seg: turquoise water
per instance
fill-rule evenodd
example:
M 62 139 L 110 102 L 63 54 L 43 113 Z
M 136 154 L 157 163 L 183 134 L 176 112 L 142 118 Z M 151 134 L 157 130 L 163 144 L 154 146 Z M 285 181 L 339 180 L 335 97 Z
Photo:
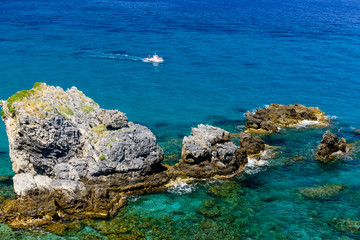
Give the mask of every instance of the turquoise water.
M 101 222 L 84 224 L 75 231 L 69 231 L 67 238 L 85 238 L 87 233 L 100 238 L 131 235 L 151 239 L 359 239 L 360 216 L 357 207 L 359 200 L 359 136 L 353 131 L 360 128 L 360 60 L 360 3 L 353 0 L 303 0 L 219 1 L 213 0 L 181 1 L 177 0 L 131 1 L 100 0 L 96 1 L 17 1 L 3 0 L 0 12 L 0 84 L 0 99 L 6 99 L 20 89 L 30 89 L 35 82 L 43 82 L 65 88 L 76 86 L 104 108 L 119 109 L 127 114 L 129 120 L 148 126 L 155 134 L 166 155 L 166 163 L 175 164 L 181 150 L 181 141 L 198 123 L 206 123 L 222 127 L 231 132 L 239 132 L 244 129 L 244 112 L 273 103 L 291 104 L 299 103 L 318 107 L 332 117 L 331 131 L 355 144 L 350 156 L 337 163 L 325 165 L 317 162 L 312 156 L 325 129 L 295 129 L 264 137 L 267 144 L 280 146 L 268 165 L 228 181 L 197 184 L 165 192 L 133 198 L 114 220 L 106 222 L 112 226 L 112 232 L 104 231 Z M 299 193 L 300 189 L 321 186 L 326 184 L 344 184 L 345 189 L 331 197 L 309 199 Z M 0 175 L 12 174 L 4 125 L 0 122 Z M 12 231 L 0 224 L 4 239 L 24 238 L 64 238 L 45 232 Z M 166 60 L 163 64 L 155 65 L 140 60 L 156 52 Z M 0 182 L 0 196 L 13 197 L 11 181 Z M 225 189 L 225 196 L 213 196 L 207 191 L 214 187 Z M 131 230 L 117 229 L 125 220 Z

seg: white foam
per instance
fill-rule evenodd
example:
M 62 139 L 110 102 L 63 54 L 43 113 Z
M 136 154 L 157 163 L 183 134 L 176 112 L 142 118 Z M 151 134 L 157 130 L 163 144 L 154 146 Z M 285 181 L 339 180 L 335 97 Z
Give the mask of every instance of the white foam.
M 193 192 L 196 188 L 196 184 L 192 183 L 190 184 L 186 184 L 188 183 L 184 182 L 188 180 L 184 180 L 183 182 L 178 182 L 174 184 L 174 186 L 169 188 L 168 191 L 168 192 L 176 194 L 181 195 L 187 194 Z
M 250 112 L 253 114 L 255 114 L 257 110 L 258 109 L 267 108 L 271 105 L 264 104 L 266 105 L 261 106 L 251 110 Z
M 245 170 L 244 171 L 248 174 L 255 174 L 261 171 L 262 169 L 262 167 L 269 165 L 269 161 L 266 161 L 271 158 L 272 149 L 266 149 L 266 150 L 262 152 L 260 156 L 260 160 L 258 160 L 254 158 L 248 158 L 248 162 L 245 166 Z
M 340 118 L 338 116 L 334 115 L 330 116 L 332 115 L 326 115 L 325 118 L 333 120 Z
M 136 202 L 140 197 L 137 195 L 132 195 L 128 196 L 123 197 L 128 200 L 130 202 Z
M 261 172 L 261 167 L 268 165 L 270 163 L 267 161 L 262 159 L 258 160 L 254 158 L 248 158 L 248 162 L 245 167 L 245 172 L 248 174 L 254 174 L 259 172 L 260 170 Z M 264 154 L 266 152 L 265 150 Z M 268 157 L 267 155 L 266 157 Z
M 303 120 L 295 126 L 297 127 L 295 128 L 303 128 L 308 126 L 319 125 L 320 123 L 319 121 L 307 120 Z

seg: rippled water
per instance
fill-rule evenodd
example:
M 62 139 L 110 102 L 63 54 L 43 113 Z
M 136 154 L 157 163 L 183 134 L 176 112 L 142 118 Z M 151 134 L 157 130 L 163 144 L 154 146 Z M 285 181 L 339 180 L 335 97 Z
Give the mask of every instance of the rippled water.
M 134 197 L 115 219 L 105 222 L 99 221 L 83 223 L 67 233 L 67 238 L 84 238 L 90 234 L 94 238 L 128 237 L 154 239 L 360 239 L 359 190 L 359 136 L 353 131 L 360 128 L 360 60 L 360 4 L 353 0 L 306 0 L 218 1 L 214 0 L 182 1 L 176 0 L 118 1 L 112 0 L 68 1 L 17 1 L 3 0 L 0 9 L 0 99 L 6 99 L 18 90 L 31 88 L 34 83 L 39 81 L 65 88 L 76 86 L 104 108 L 119 109 L 127 114 L 129 120 L 148 126 L 155 134 L 166 155 L 165 163 L 174 164 L 180 156 L 182 138 L 190 133 L 191 128 L 200 123 L 206 123 L 221 127 L 232 132 L 243 131 L 245 120 L 244 113 L 271 103 L 291 104 L 295 103 L 316 106 L 332 117 L 332 124 L 328 129 L 353 143 L 353 152 L 344 160 L 331 164 L 321 164 L 314 159 L 313 154 L 325 129 L 307 128 L 284 130 L 280 133 L 263 137 L 267 144 L 278 146 L 275 157 L 262 167 L 249 170 L 232 180 L 181 186 L 162 193 Z M 0 228 L 3 239 L 65 238 L 44 232 L 12 231 L 4 223 Z M 12 173 L 4 124 L 0 122 L 0 176 Z M 321 187 L 325 188 L 329 183 L 347 186 L 332 197 L 310 198 L 301 195 L 301 189 Z M 13 197 L 11 181 L 0 181 L 0 196 Z M 140 60 L 156 52 L 166 60 L 163 64 L 155 65 Z M 212 194 L 213 189 L 222 191 L 216 195 Z

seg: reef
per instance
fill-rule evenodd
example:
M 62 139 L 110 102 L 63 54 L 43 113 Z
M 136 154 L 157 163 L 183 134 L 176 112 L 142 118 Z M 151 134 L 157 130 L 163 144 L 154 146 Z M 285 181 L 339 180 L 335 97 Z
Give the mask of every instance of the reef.
M 355 234 L 360 234 L 360 221 L 347 218 L 348 219 L 340 218 L 335 218 L 331 220 L 327 223 L 335 229 L 339 231 L 352 233 Z
M 250 111 L 246 112 L 246 122 L 247 132 L 261 133 L 276 132 L 282 127 L 286 128 L 299 126 L 301 124 L 319 126 L 326 126 L 329 124 L 329 120 L 324 113 L 317 107 L 307 107 L 303 105 L 299 104 L 291 105 L 271 104 L 270 106 L 261 109 L 257 109 L 254 113 Z
M 348 187 L 348 186 L 341 184 L 327 184 L 323 185 L 315 186 L 308 188 L 304 188 L 297 191 L 304 197 L 308 199 L 321 200 L 326 200 L 337 196 Z
M 190 136 L 184 137 L 180 162 L 174 166 L 174 174 L 184 178 L 188 177 L 197 178 L 216 178 L 230 176 L 240 171 L 247 162 L 247 156 L 246 151 L 236 146 L 230 139 L 230 133 L 222 129 L 208 125 L 200 124 L 197 128 L 193 128 Z
M 342 155 L 348 151 L 348 147 L 347 146 L 346 141 L 344 138 L 338 139 L 337 135 L 330 132 L 331 131 L 326 131 L 323 136 L 320 144 L 318 145 L 317 150 L 316 156 L 320 161 L 324 161 L 325 162 L 330 161 L 337 157 Z
M 15 199 L 0 199 L 0 221 L 5 222 L 12 228 L 31 228 L 40 226 L 46 230 L 62 235 L 69 227 L 63 222 L 68 220 L 94 218 L 108 218 L 114 216 L 119 208 L 126 204 L 126 196 L 137 193 L 151 192 L 168 188 L 175 181 L 191 178 L 202 179 L 230 177 L 241 171 L 247 162 L 247 152 L 230 141 L 230 133 L 222 129 L 207 125 L 200 125 L 192 130 L 191 136 L 183 138 L 181 160 L 173 167 L 163 164 L 164 154 L 157 142 L 155 136 L 147 127 L 128 121 L 126 114 L 116 110 L 101 109 L 98 104 L 74 87 L 65 91 L 59 87 L 48 86 L 44 83 L 36 83 L 32 90 L 24 90 L 13 95 L 6 101 L 0 101 L 3 110 L 1 115 L 6 127 L 9 143 L 10 157 L 15 175 L 13 179 L 14 190 L 17 196 Z M 9 181 L 8 177 L 3 181 Z

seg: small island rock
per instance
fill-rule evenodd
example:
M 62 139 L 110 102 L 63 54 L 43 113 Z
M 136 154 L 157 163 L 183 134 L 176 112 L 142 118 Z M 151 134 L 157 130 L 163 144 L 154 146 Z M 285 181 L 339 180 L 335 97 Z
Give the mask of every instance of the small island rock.
M 347 152 L 347 148 L 346 141 L 344 138 L 338 139 L 337 135 L 330 132 L 331 131 L 326 131 L 323 136 L 320 145 L 318 145 L 316 154 L 319 160 L 326 161 L 328 161 L 332 159 L 337 155 L 342 154 Z
M 324 112 L 322 112 L 319 108 L 315 107 L 307 107 L 301 104 L 289 105 L 271 104 L 270 106 L 262 109 L 257 109 L 255 113 L 249 112 L 249 110 L 246 114 L 246 125 L 247 129 L 246 132 L 264 133 L 269 132 L 274 132 L 278 131 L 282 127 L 294 127 L 302 123 L 320 126 L 327 126 L 329 121 L 326 117 Z
M 184 137 L 181 158 L 180 162 L 175 167 L 176 170 L 189 177 L 198 178 L 210 178 L 220 176 L 226 176 L 231 175 L 239 171 L 247 162 L 247 157 L 246 152 L 242 150 L 230 141 L 230 133 L 222 129 L 208 125 L 200 124 L 197 128 L 193 128 L 190 136 Z

